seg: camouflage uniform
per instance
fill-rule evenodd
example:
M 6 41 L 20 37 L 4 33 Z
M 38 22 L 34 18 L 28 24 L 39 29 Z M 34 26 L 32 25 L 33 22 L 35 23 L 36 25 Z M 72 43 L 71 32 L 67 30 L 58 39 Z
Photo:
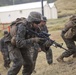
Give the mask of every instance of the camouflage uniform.
M 38 43 L 34 43 L 32 47 L 30 48 L 31 58 L 32 58 L 34 67 L 33 68 L 33 72 L 37 72 L 35 70 L 36 60 L 38 55 L 38 51 L 40 47 Z
M 23 73 L 22 71 L 23 75 L 31 75 L 31 74 L 33 70 L 33 60 L 31 59 L 30 48 L 31 48 L 33 43 L 36 42 L 38 42 L 42 39 L 38 38 L 32 38 L 32 35 L 31 37 L 32 33 L 30 36 L 28 33 L 27 28 L 34 29 L 33 25 L 30 24 L 33 24 L 40 23 L 41 18 L 41 14 L 37 12 L 31 12 L 27 19 L 27 20 L 24 24 L 23 22 L 16 24 L 17 26 L 16 25 L 17 29 L 15 34 L 17 35 L 14 36 L 15 38 L 15 42 L 14 40 L 15 43 L 12 42 L 14 41 L 10 42 L 11 38 L 12 35 L 12 38 L 13 36 L 13 32 L 14 33 L 11 29 L 10 35 L 11 35 L 10 37 L 9 35 L 7 39 L 8 41 L 9 42 L 7 42 L 9 47 L 10 53 L 10 58 L 13 62 L 13 64 L 9 71 L 8 70 L 8 74 L 6 75 L 17 75 L 23 64 Z M 10 39 L 9 41 L 8 39 L 9 38 Z M 39 17 L 36 17 L 37 16 Z M 32 18 L 34 19 L 31 19 Z
M 72 16 L 70 19 L 70 20 L 65 26 L 65 27 L 62 31 L 61 35 L 68 49 L 69 50 L 64 52 L 60 55 L 61 56 L 57 58 L 58 63 L 59 62 L 63 62 L 63 58 L 66 57 L 68 57 L 74 54 L 75 53 L 76 55 L 76 47 L 74 41 L 76 41 L 76 16 Z
M 34 72 L 36 72 L 35 69 L 36 61 L 38 54 L 38 53 L 41 49 L 44 53 L 45 51 L 47 63 L 50 64 L 48 65 L 52 64 L 53 61 L 52 56 L 52 51 L 49 45 L 49 47 L 44 46 L 42 43 L 36 43 L 33 45 L 34 51 L 30 52 L 32 53 L 31 57 L 32 56 L 34 64 Z M 38 32 L 41 33 L 39 32 L 44 32 L 48 33 L 48 30 L 46 25 L 45 25 L 41 25 L 41 22 L 39 28 Z M 45 21 L 45 23 L 44 24 L 46 23 L 47 20 L 46 19 L 46 17 L 43 17 L 42 21 Z
M 30 47 L 31 58 L 32 58 L 34 66 L 33 69 L 34 71 L 32 72 L 36 72 L 35 69 L 36 61 L 38 54 L 39 50 L 41 49 L 38 43 L 37 44 L 36 42 L 32 44 L 32 47 Z M 35 32 L 39 32 L 40 31 L 38 27 L 37 31 L 36 29 Z M 32 37 L 37 37 L 34 35 L 32 35 Z
M 44 32 L 48 33 L 48 30 L 46 25 L 46 21 L 47 21 L 46 17 L 43 16 L 43 19 L 40 24 L 40 30 Z
M 1 38 L 0 42 L 1 52 L 3 56 L 4 62 L 4 66 L 6 69 L 10 67 L 10 61 L 8 49 L 7 44 L 6 45 L 5 40 L 6 36 L 5 35 L 9 34 L 8 33 L 7 31 L 4 31 L 4 37 L 2 38 Z
M 40 45 L 42 52 L 43 50 L 46 54 L 46 59 L 48 64 L 52 64 L 53 61 L 52 56 L 52 51 L 50 47 L 45 47 L 47 46 Z M 41 32 L 45 32 L 48 33 L 48 30 L 46 25 L 46 21 L 47 21 L 46 17 L 43 16 L 43 20 L 42 21 L 43 23 L 40 27 Z

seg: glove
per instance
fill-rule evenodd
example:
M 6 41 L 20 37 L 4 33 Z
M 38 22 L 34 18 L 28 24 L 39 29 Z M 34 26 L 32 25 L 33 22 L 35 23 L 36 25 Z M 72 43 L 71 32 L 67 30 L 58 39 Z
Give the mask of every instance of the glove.
M 43 45 L 47 47 L 51 46 L 53 43 L 54 42 L 50 42 L 48 39 Z
M 35 42 L 39 43 L 38 42 L 46 40 L 43 38 L 39 38 L 35 37 L 37 38 L 31 38 L 31 41 Z

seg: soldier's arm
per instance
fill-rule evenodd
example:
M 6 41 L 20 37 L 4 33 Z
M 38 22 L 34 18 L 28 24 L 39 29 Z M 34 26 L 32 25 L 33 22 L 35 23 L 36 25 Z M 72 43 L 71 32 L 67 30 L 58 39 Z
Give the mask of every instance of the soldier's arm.
M 20 24 L 17 26 L 16 39 L 16 46 L 20 48 L 22 48 L 27 45 L 27 40 L 25 40 L 26 31 L 26 27 L 24 25 Z
M 27 47 L 27 46 L 32 44 L 33 42 L 32 38 L 28 39 L 25 38 L 26 34 L 26 27 L 24 25 L 20 24 L 21 25 L 18 25 L 16 36 L 16 46 L 20 48 L 22 48 Z

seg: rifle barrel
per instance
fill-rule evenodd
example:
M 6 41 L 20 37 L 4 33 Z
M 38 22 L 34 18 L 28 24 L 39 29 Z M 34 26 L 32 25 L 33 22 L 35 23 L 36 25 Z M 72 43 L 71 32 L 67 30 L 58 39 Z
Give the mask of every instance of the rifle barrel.
M 47 40 L 48 40 L 54 44 L 55 44 L 55 46 L 53 45 L 55 47 L 59 47 L 67 51 L 69 51 L 65 48 L 61 46 L 63 45 L 61 45 L 48 37 L 45 35 L 40 35 L 39 33 L 35 32 L 34 31 L 27 28 L 27 30 L 30 30 L 28 31 L 34 34 L 38 37 L 45 38 Z M 43 32 L 43 34 L 44 34 L 44 33 Z M 48 35 L 48 34 L 47 33 L 47 35 Z

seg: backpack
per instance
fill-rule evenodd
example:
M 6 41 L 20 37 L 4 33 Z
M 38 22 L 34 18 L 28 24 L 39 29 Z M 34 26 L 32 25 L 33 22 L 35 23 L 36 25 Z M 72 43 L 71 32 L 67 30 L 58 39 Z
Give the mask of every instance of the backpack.
M 69 39 L 73 38 L 72 28 L 71 28 L 65 33 L 64 37 L 67 39 Z
M 72 39 L 76 34 L 76 27 L 72 27 L 74 28 L 69 28 L 69 30 L 65 33 L 64 37 L 67 39 Z
M 14 45 L 16 45 L 16 43 L 15 39 L 17 30 L 17 26 L 20 24 L 26 25 L 26 19 L 24 19 L 18 18 L 21 20 L 17 20 L 17 19 L 11 23 L 10 28 L 10 33 L 9 31 L 11 38 L 11 43 Z

